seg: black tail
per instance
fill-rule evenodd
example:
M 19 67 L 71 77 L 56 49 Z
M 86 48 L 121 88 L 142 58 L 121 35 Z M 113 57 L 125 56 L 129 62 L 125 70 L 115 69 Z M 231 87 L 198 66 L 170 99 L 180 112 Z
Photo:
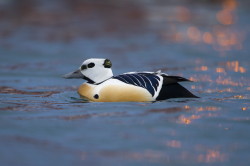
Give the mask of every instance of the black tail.
M 164 76 L 164 78 L 162 88 L 156 100 L 163 100 L 171 98 L 200 98 L 196 96 L 189 91 L 178 83 L 177 82 L 185 81 L 189 81 L 190 80 L 181 77 L 173 76 Z
M 158 98 L 157 96 L 156 100 L 163 100 L 171 98 L 200 98 L 196 96 L 189 91 L 185 88 L 179 84 L 177 83 L 173 83 L 175 84 L 163 85 L 163 86 L 160 92 Z

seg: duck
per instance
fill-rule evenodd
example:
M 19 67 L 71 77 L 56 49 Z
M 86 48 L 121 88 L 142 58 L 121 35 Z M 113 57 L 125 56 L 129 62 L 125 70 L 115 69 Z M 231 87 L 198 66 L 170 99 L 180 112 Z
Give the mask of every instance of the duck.
M 86 80 L 78 89 L 77 91 L 81 98 L 85 99 L 92 102 L 152 102 L 170 99 L 171 98 L 199 98 L 188 90 L 178 83 L 180 82 L 191 81 L 187 79 L 179 76 L 170 76 L 166 73 L 162 73 L 160 70 L 156 72 L 129 72 L 115 76 L 114 76 L 111 68 L 113 63 L 108 59 L 96 58 L 92 58 L 84 61 L 76 71 L 67 74 L 62 77 L 69 79 L 82 79 Z

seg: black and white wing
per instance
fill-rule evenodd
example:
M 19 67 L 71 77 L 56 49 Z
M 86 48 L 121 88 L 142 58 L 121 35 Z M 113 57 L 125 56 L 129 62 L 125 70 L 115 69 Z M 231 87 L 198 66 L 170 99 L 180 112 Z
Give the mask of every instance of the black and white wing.
M 125 83 L 140 87 L 147 89 L 153 97 L 154 97 L 156 93 L 159 93 L 159 87 L 161 87 L 162 83 L 162 78 L 158 73 L 144 72 L 139 73 L 131 72 L 132 73 L 127 73 L 123 74 L 113 77 L 113 79 L 117 79 Z

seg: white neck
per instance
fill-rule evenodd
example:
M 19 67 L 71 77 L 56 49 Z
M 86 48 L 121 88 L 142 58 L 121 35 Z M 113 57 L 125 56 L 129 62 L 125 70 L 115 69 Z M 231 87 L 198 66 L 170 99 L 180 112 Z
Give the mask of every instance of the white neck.
M 113 73 L 111 69 L 109 70 L 104 71 L 106 72 L 92 74 L 90 79 L 96 83 L 100 83 L 112 77 L 113 77 Z

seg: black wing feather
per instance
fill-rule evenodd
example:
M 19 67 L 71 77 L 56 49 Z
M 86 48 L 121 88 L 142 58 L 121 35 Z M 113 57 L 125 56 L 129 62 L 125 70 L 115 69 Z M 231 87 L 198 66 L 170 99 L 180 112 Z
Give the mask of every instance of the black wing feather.
M 171 98 L 200 98 L 196 96 L 189 91 L 178 83 L 178 82 L 189 81 L 191 81 L 187 79 L 182 77 L 176 76 L 172 76 L 162 75 L 163 77 L 163 83 L 162 88 L 156 100 L 163 100 Z
M 167 85 L 177 83 L 178 82 L 189 81 L 191 81 L 187 79 L 179 76 L 170 76 L 162 75 L 163 77 L 163 85 Z
M 138 86 L 146 89 L 150 92 L 153 97 L 156 91 L 159 84 L 159 82 L 160 78 L 157 76 L 153 74 L 149 73 L 132 73 L 130 74 L 124 74 L 113 77 L 115 79 L 117 79 L 131 85 Z

